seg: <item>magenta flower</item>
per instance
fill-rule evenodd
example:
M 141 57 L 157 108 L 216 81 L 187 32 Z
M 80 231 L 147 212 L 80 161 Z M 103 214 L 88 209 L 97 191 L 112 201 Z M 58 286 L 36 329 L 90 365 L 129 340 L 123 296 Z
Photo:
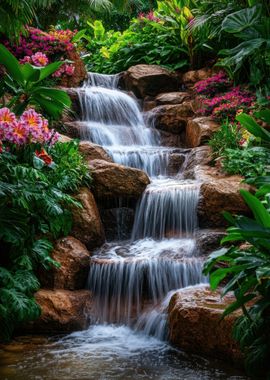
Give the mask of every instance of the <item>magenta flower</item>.
M 42 67 L 47 65 L 49 61 L 48 60 L 47 56 L 44 54 L 40 52 L 38 52 L 31 56 L 31 60 L 32 59 L 34 65 L 39 66 L 37 67 Z

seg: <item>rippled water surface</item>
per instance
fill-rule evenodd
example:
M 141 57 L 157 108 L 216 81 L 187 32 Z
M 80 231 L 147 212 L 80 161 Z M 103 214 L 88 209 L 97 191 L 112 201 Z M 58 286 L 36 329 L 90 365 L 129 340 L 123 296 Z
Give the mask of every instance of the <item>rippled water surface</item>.
M 127 327 L 96 325 L 86 331 L 74 333 L 56 340 L 50 339 L 33 338 L 31 345 L 26 343 L 29 339 L 16 342 L 0 351 L 0 380 L 56 380 L 61 379 L 70 380 L 77 379 L 98 380 L 125 379 L 138 380 L 142 379 L 169 380 L 206 380 L 210 379 L 225 380 L 243 380 L 247 378 L 235 370 L 223 368 L 219 362 L 211 362 L 205 359 L 187 354 L 174 349 L 165 343 L 158 340 L 133 331 Z

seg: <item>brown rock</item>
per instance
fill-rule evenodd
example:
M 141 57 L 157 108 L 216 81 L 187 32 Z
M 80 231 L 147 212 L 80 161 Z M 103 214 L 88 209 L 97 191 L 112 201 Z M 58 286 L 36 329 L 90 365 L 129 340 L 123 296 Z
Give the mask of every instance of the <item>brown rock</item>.
M 87 75 L 86 69 L 84 64 L 78 53 L 77 53 L 75 49 L 67 52 L 67 56 L 66 58 L 71 61 L 72 61 L 73 66 L 75 66 L 74 74 L 71 76 L 64 76 L 61 81 L 61 86 L 64 87 L 79 87 L 83 82 L 86 79 Z
M 64 143 L 71 142 L 72 140 L 73 139 L 65 135 L 59 134 L 59 140 L 57 141 Z
M 199 117 L 188 121 L 186 131 L 186 145 L 189 147 L 193 147 L 191 148 L 197 147 L 208 141 L 212 134 L 219 129 L 220 125 L 208 117 Z
M 68 236 L 57 241 L 54 247 L 51 257 L 61 265 L 59 268 L 54 267 L 50 270 L 45 272 L 42 271 L 41 276 L 39 276 L 42 287 L 54 289 L 64 289 L 69 290 L 84 289 L 89 269 L 90 261 L 90 254 L 84 245 L 78 240 L 73 237 Z
M 143 103 L 143 112 L 147 112 L 150 111 L 157 106 L 156 102 L 153 100 L 145 100 Z
M 160 94 L 155 98 L 155 102 L 158 107 L 158 105 L 177 104 L 182 104 L 183 102 L 191 99 L 191 94 L 187 92 L 171 92 L 169 93 L 164 93 Z
M 65 122 L 63 128 L 63 133 L 69 137 L 71 138 L 78 139 L 80 138 L 81 132 L 80 134 L 81 129 L 80 122 L 74 121 L 67 121 L 69 122 Z
M 226 222 L 221 213 L 224 211 L 228 211 L 234 214 L 242 213 L 247 214 L 249 210 L 239 192 L 240 189 L 252 189 L 247 185 L 242 182 L 242 178 L 239 176 L 219 176 L 214 175 L 215 171 L 206 167 L 206 171 L 200 168 L 200 171 L 197 170 L 196 178 L 203 181 L 200 192 L 200 199 L 198 207 L 198 213 L 201 227 L 214 227 L 225 226 Z
M 170 133 L 178 134 L 184 130 L 185 130 L 187 122 L 187 118 L 191 117 L 194 114 L 191 106 L 187 101 L 182 104 L 178 105 L 167 105 L 159 106 L 151 110 L 152 117 L 155 121 L 155 125 L 157 129 L 163 130 Z
M 202 68 L 204 69 L 196 70 L 192 70 L 185 73 L 182 77 L 182 81 L 185 85 L 189 87 L 193 85 L 197 82 L 209 78 L 207 77 L 211 77 L 213 74 L 213 70 L 209 68 Z
M 141 64 L 142 65 L 137 65 L 130 68 L 124 73 L 123 80 L 124 86 L 128 91 L 133 91 L 138 98 L 143 98 L 148 95 L 149 96 L 155 96 L 162 92 L 160 91 L 166 92 L 173 91 L 177 91 L 178 87 L 178 79 L 176 75 L 168 70 L 159 66 L 155 65 L 151 65 Z
M 94 181 L 94 185 L 93 190 L 96 197 L 100 199 L 104 198 L 125 197 L 138 198 L 142 193 L 150 182 L 148 176 L 142 170 L 127 167 L 114 163 L 107 162 L 102 160 L 95 160 L 91 162 L 90 168 L 92 176 Z
M 70 88 L 62 87 L 61 89 L 66 92 L 69 96 L 71 100 L 72 104 L 72 110 L 77 114 L 75 115 L 80 115 L 81 111 L 81 109 L 79 97 L 78 91 L 84 91 L 83 88 L 78 88 L 80 89 L 74 88 Z
M 229 304 L 235 300 L 234 295 L 228 295 L 221 299 L 221 295 L 219 291 L 213 292 L 208 288 L 204 286 L 195 287 L 183 289 L 174 294 L 170 302 L 169 309 L 169 334 L 171 343 L 184 350 L 202 355 L 207 355 L 236 363 L 237 365 L 241 365 L 242 361 L 242 356 L 238 344 L 232 339 L 232 331 L 233 325 L 237 317 L 241 315 L 241 312 L 235 312 L 221 321 L 221 317 L 224 310 Z
M 82 205 L 82 208 L 75 207 L 72 209 L 73 217 L 73 226 L 71 234 L 73 236 L 86 245 L 88 249 L 100 246 L 104 243 L 105 239 L 103 226 L 101 221 L 99 212 L 93 195 L 88 188 L 81 188 L 79 192 L 75 197 Z
M 101 146 L 87 141 L 81 141 L 79 145 L 79 150 L 88 161 L 97 160 L 95 159 L 111 162 L 113 162 L 112 158 L 109 155 Z
M 217 249 L 220 248 L 220 242 L 221 240 L 226 234 L 225 230 L 221 229 L 211 229 L 207 230 L 201 229 L 197 231 L 196 236 L 197 247 L 199 251 L 200 254 L 207 255 Z
M 192 148 L 187 158 L 184 174 L 185 179 L 186 178 L 190 178 L 194 179 L 196 177 L 195 168 L 199 165 L 206 165 L 210 163 L 212 159 L 212 151 L 210 147 L 208 146 L 200 146 L 202 147 Z
M 182 139 L 183 141 L 183 136 L 174 134 L 164 131 L 160 130 L 160 144 L 161 146 L 172 147 L 181 147 L 183 144 Z
M 26 329 L 38 333 L 66 333 L 87 328 L 90 322 L 91 304 L 91 292 L 87 290 L 79 290 L 75 291 L 63 290 L 47 290 L 41 289 L 35 294 L 35 298 L 41 309 L 41 316 L 37 320 L 30 323 L 26 326 Z

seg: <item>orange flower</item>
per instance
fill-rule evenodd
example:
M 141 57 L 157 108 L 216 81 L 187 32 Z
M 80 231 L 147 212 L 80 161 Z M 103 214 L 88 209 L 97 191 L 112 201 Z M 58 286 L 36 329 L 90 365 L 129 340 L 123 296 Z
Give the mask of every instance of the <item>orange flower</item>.
M 52 159 L 45 150 L 46 149 L 41 149 L 40 153 L 39 151 L 35 151 L 35 155 L 39 158 L 44 161 L 45 164 L 49 166 L 50 165 L 54 162 L 53 161 Z

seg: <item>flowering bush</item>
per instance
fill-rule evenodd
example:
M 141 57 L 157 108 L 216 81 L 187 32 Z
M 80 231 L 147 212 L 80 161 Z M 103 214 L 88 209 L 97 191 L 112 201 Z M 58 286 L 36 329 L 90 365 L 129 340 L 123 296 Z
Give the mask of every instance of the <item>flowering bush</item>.
M 76 32 L 76 31 L 73 32 L 69 30 L 53 30 L 48 33 L 42 31 L 36 28 L 28 27 L 27 29 L 29 33 L 27 36 L 20 36 L 20 38 L 18 46 L 13 45 L 10 41 L 6 40 L 2 42 L 19 60 L 23 64 L 27 62 L 35 66 L 42 67 L 46 66 L 49 63 L 59 59 L 64 60 L 67 56 L 67 52 L 74 50 L 74 46 L 71 41 Z M 72 64 L 65 63 L 53 76 L 56 78 L 60 78 L 64 75 L 72 76 L 75 68 Z
M 161 22 L 161 18 L 155 16 L 155 14 L 153 10 L 152 10 L 147 13 L 139 13 L 138 18 L 138 20 L 143 21 L 147 21 L 145 20 L 156 22 Z
M 54 145 L 58 140 L 59 136 L 57 132 L 48 128 L 48 121 L 33 109 L 29 109 L 24 112 L 18 120 L 14 114 L 6 107 L 0 109 L 0 141 L 14 144 L 19 146 L 28 144 L 33 143 L 38 144 L 42 144 Z
M 206 116 L 213 116 L 215 119 L 220 121 L 227 118 L 232 122 L 237 114 L 237 113 L 249 110 L 253 106 L 255 101 L 255 97 L 250 92 L 239 87 L 234 87 L 229 91 L 223 94 L 219 94 L 211 98 L 201 98 L 201 102 L 202 108 L 197 112 Z
M 200 95 L 211 96 L 216 95 L 214 94 L 223 92 L 233 85 L 231 80 L 229 80 L 229 79 L 225 73 L 221 71 L 221 72 L 218 73 L 204 80 L 198 82 L 194 85 L 194 89 L 196 93 Z

